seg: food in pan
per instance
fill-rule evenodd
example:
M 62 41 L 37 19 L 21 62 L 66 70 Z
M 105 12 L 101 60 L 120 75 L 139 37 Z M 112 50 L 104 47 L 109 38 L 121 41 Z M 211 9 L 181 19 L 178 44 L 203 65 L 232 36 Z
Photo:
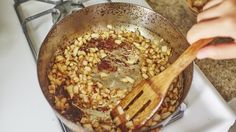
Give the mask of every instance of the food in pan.
M 169 60 L 171 56 L 172 52 L 171 48 L 167 46 L 167 42 L 160 37 L 158 37 L 152 40 L 146 38 L 140 33 L 138 29 L 135 31 L 129 31 L 124 28 L 120 28 L 119 30 L 115 30 L 112 25 L 107 25 L 107 29 L 101 32 L 95 32 L 87 33 L 71 40 L 66 40 L 62 46 L 58 48 L 52 61 L 48 71 L 48 77 L 50 85 L 48 87 L 49 92 L 53 98 L 54 106 L 58 111 L 68 119 L 76 123 L 80 124 L 85 128 L 92 131 L 121 131 L 115 125 L 110 116 L 110 112 L 119 102 L 131 90 L 133 86 L 137 84 L 142 80 L 158 74 L 164 70 L 170 65 Z M 176 78 L 171 87 L 166 98 L 165 98 L 161 107 L 156 113 L 145 125 L 142 129 L 158 124 L 176 110 L 176 108 L 179 104 L 178 100 L 180 99 L 182 91 L 180 78 Z M 128 127 L 132 130 L 132 124 Z

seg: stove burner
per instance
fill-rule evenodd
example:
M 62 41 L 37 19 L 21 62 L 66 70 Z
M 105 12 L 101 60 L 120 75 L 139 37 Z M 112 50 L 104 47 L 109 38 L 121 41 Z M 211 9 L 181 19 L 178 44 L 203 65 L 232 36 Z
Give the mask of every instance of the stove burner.
M 90 0 L 35 0 L 33 1 L 37 1 L 55 5 L 53 8 L 49 9 L 39 13 L 32 16 L 26 17 L 28 18 L 23 18 L 20 14 L 20 10 L 18 10 L 18 7 L 23 3 L 31 1 L 32 0 L 14 0 L 15 4 L 14 5 L 15 10 L 22 27 L 22 29 L 25 35 L 32 52 L 33 55 L 35 59 L 36 62 L 37 60 L 38 52 L 35 47 L 34 47 L 27 28 L 27 23 L 31 21 L 51 13 L 52 19 L 52 23 L 54 24 L 61 20 L 65 16 L 72 13 L 74 11 L 81 9 L 85 7 L 83 3 Z M 169 124 L 183 117 L 185 111 L 187 107 L 186 108 L 186 104 L 182 103 L 175 113 L 174 113 L 168 118 L 162 122 L 157 125 L 152 127 L 147 130 L 148 131 L 154 128 L 167 126 Z M 72 132 L 60 121 L 62 120 L 58 119 L 60 124 L 63 131 L 64 132 Z M 107 2 L 111 2 L 111 0 L 107 0 Z

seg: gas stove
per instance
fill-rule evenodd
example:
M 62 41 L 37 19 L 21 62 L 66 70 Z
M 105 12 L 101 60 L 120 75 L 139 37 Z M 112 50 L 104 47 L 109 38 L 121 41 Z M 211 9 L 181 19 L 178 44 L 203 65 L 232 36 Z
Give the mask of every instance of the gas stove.
M 107 2 L 125 2 L 138 4 L 146 7 L 150 8 L 147 3 L 143 0 L 14 0 L 14 7 L 21 25 L 23 31 L 28 43 L 34 57 L 35 61 L 37 61 L 37 57 L 39 52 L 40 47 L 43 41 L 51 27 L 59 21 L 65 16 L 73 12 L 74 11 L 79 10 L 90 5 Z M 187 104 L 181 104 L 177 111 L 169 118 L 154 127 L 162 127 L 166 126 L 171 123 L 174 123 L 170 127 L 177 123 L 179 119 L 181 119 L 184 115 L 184 113 L 188 112 L 189 108 L 187 109 Z M 61 127 L 64 132 L 70 132 L 70 130 L 59 120 Z M 191 96 L 199 92 L 195 84 L 194 88 L 195 92 L 190 92 Z M 193 101 L 191 97 L 190 97 L 185 101 L 192 106 Z M 195 71 L 195 76 L 200 76 L 200 78 L 204 78 L 197 71 L 197 74 Z M 176 130 L 172 128 L 168 130 L 170 131 Z M 205 116 L 204 111 L 202 116 Z M 190 107 L 191 110 L 194 107 Z M 195 112 L 198 110 L 195 108 Z M 186 118 L 192 118 L 191 116 Z M 201 85 L 201 81 L 203 80 L 200 80 Z M 199 83 L 199 79 L 198 82 Z

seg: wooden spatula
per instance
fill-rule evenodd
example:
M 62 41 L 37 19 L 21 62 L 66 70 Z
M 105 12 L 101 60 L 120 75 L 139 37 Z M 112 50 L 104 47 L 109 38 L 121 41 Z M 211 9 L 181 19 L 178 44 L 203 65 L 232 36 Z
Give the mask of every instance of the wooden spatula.
M 123 99 L 121 101 L 111 112 L 111 115 L 116 125 L 120 127 L 123 131 L 127 131 L 129 129 L 139 128 L 141 126 L 156 112 L 165 97 L 169 87 L 174 79 L 193 61 L 196 57 L 197 52 L 204 46 L 212 41 L 213 39 L 209 38 L 211 39 L 203 39 L 198 41 L 194 43 L 184 51 L 184 52 L 176 61 L 165 70 L 156 76 L 153 77 L 142 81 L 132 89 L 132 91 Z

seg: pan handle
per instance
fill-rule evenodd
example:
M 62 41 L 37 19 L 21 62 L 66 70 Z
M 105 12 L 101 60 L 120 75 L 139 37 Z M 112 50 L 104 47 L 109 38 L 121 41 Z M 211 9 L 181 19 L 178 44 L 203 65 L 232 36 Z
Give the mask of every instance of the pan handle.
M 82 7 L 83 8 L 87 7 L 86 6 L 86 2 L 92 1 L 90 0 L 74 0 L 74 3 L 77 3 L 72 5 L 78 6 L 78 5 Z M 113 1 L 111 0 L 105 0 L 107 1 L 107 3 L 111 3 Z M 95 3 L 91 4 L 89 5 L 95 5 L 93 4 Z M 102 3 L 106 3 L 106 2 L 104 2 Z

